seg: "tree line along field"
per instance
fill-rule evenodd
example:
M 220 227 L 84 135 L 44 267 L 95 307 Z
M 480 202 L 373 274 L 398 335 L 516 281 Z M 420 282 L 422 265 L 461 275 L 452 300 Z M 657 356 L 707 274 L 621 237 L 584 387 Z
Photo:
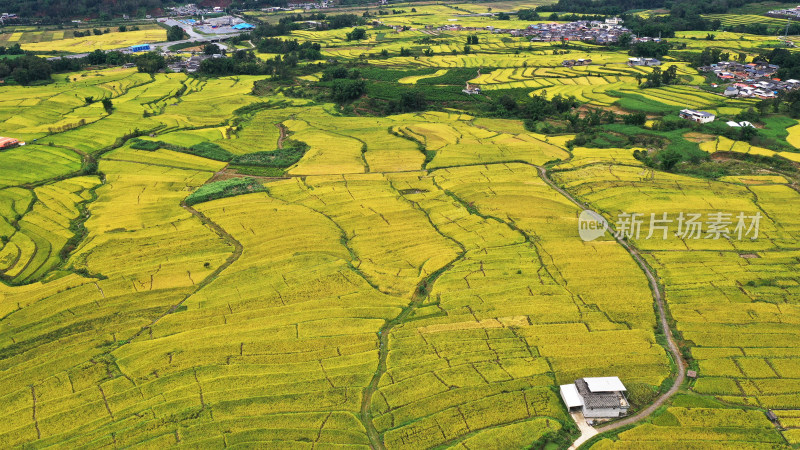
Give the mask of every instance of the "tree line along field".
M 676 370 L 660 330 L 647 277 L 625 248 L 608 236 L 586 243 L 577 238 L 579 207 L 548 184 L 539 169 L 546 166 L 549 179 L 613 221 L 619 212 L 712 212 L 731 209 L 764 216 L 759 240 L 630 240 L 663 286 L 671 327 L 691 368 L 699 375 L 648 420 L 589 444 L 598 448 L 671 447 L 682 443 L 700 448 L 787 448 L 800 442 L 800 354 L 797 346 L 800 224 L 794 214 L 799 195 L 794 181 L 774 172 L 710 179 L 653 170 L 634 157 L 632 148 L 597 148 L 567 145 L 576 134 L 531 131 L 518 119 L 480 117 L 455 108 L 383 115 L 348 114 L 338 105 L 275 88 L 268 95 L 253 96 L 254 83 L 265 76 L 195 77 L 175 73 L 144 74 L 130 68 L 58 74 L 48 86 L 0 86 L 0 135 L 18 137 L 29 145 L 0 152 L 0 418 L 0 446 L 372 447 L 401 448 L 565 445 L 578 434 L 558 394 L 558 386 L 586 376 L 620 376 L 635 410 L 644 408 L 671 385 Z M 704 79 L 688 64 L 675 62 L 683 84 L 639 90 L 636 77 L 652 70 L 628 67 L 624 52 L 600 53 L 580 44 L 554 56 L 552 46 L 504 41 L 504 37 L 481 32 L 473 55 L 452 55 L 470 33 L 369 33 L 369 42 L 346 42 L 343 30 L 293 33 L 296 38 L 323 42 L 323 55 L 350 60 L 369 52 L 363 74 L 377 89 L 394 84 L 477 103 L 459 92 L 468 80 L 491 92 L 574 96 L 591 106 L 658 114 L 689 106 L 731 115 L 753 106 L 753 100 L 732 101 L 696 88 Z M 698 151 L 763 155 L 773 151 L 721 137 L 696 143 Z M 186 203 L 187 197 L 215 186 L 228 187 L 250 171 L 254 181 L 226 198 Z M 428 36 L 436 38 L 434 57 L 399 56 L 400 49 Z M 284 166 L 247 165 L 302 144 L 301 156 Z M 762 37 L 744 41 L 722 35 L 720 43 L 755 54 Z M 587 67 L 561 68 L 561 60 L 589 57 L 596 63 Z M 446 15 L 441 4 L 416 7 L 431 20 Z M 797 147 L 797 130 L 790 128 L 781 139 Z M 765 418 L 767 408 L 778 414 L 782 430 Z M 304 84 L 316 83 L 322 74 L 311 68 Z M 697 47 L 704 43 L 687 34 L 677 38 Z M 795 162 L 799 153 L 786 150 L 776 154 Z M 114 102 L 110 113 L 99 100 Z

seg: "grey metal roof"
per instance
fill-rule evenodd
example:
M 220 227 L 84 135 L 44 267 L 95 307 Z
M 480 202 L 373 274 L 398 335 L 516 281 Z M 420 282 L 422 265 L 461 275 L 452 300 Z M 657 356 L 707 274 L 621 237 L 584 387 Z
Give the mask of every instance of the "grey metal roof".
M 587 383 L 583 379 L 575 380 L 575 385 L 584 402 L 585 407 L 590 408 L 619 408 L 624 406 L 627 407 L 627 401 L 623 406 L 623 398 L 621 394 L 615 393 L 594 393 L 590 391 Z

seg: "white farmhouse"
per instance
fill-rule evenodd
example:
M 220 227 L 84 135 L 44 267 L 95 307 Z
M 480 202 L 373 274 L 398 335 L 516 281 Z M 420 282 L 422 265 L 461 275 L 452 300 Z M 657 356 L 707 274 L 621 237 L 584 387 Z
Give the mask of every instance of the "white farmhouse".
M 715 121 L 715 115 L 709 112 L 692 110 L 688 109 L 683 109 L 685 110 L 681 110 L 679 116 L 684 119 L 693 121 L 699 123 L 709 123 Z
M 587 377 L 576 381 L 572 384 L 560 385 L 560 392 L 563 400 L 570 412 L 582 412 L 585 418 L 615 418 L 625 416 L 630 406 L 625 394 L 627 390 L 618 377 Z

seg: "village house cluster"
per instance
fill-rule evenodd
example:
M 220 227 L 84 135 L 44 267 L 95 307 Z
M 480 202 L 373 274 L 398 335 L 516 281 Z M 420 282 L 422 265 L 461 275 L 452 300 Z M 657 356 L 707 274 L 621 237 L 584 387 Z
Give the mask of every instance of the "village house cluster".
M 604 22 L 596 21 L 579 21 L 562 24 L 553 23 L 549 24 L 538 24 L 530 25 L 522 34 L 531 37 L 531 41 L 538 42 L 567 41 L 592 41 L 603 44 L 618 42 L 619 36 L 628 33 L 631 31 L 623 26 L 621 19 L 615 18 L 607 18 Z
M 17 14 L 9 13 L 3 13 L 1 14 L 0 15 L 0 24 L 2 24 L 8 21 L 10 21 L 18 18 Z
M 755 97 L 763 99 L 775 98 L 778 93 L 795 89 L 800 87 L 800 81 L 793 79 L 782 81 L 773 77 L 778 70 L 779 66 L 762 62 L 758 63 L 743 64 L 730 61 L 722 61 L 712 65 L 700 67 L 699 71 L 708 73 L 712 72 L 719 78 L 727 82 L 732 82 L 722 94 L 727 97 Z
M 323 9 L 335 7 L 334 0 L 322 0 L 324 1 L 316 2 L 288 3 L 286 7 L 280 7 L 276 6 L 264 8 L 260 10 L 266 12 L 293 11 L 299 9 L 308 11 L 314 9 Z
M 607 18 L 604 22 L 596 21 L 581 21 L 566 23 L 554 23 L 532 24 L 523 29 L 514 29 L 496 28 L 492 26 L 480 27 L 465 27 L 458 24 L 450 24 L 438 27 L 426 26 L 426 29 L 438 31 L 480 31 L 487 30 L 495 34 L 509 34 L 515 37 L 529 37 L 532 42 L 560 42 L 579 41 L 594 42 L 600 44 L 608 44 L 618 42 L 620 36 L 624 34 L 631 34 L 631 42 L 635 43 L 642 42 L 661 42 L 661 38 L 643 37 L 638 37 L 630 32 L 630 30 L 622 26 L 622 20 L 618 18 Z M 660 65 L 660 63 L 650 65 Z
M 211 58 L 221 58 L 225 56 L 221 54 L 217 54 L 209 55 L 202 54 L 190 56 L 191 57 L 174 62 L 168 65 L 169 69 L 175 72 L 180 72 L 185 71 L 188 73 L 193 73 L 198 71 L 203 60 Z
M 25 142 L 22 142 L 14 138 L 0 136 L 0 149 L 6 149 L 25 145 Z
M 216 7 L 210 8 L 198 7 L 196 4 L 191 3 L 184 5 L 175 7 L 167 8 L 166 11 L 169 16 L 195 16 L 207 14 L 219 13 L 224 10 L 220 7 Z
M 776 17 L 781 17 L 800 18 L 800 6 L 796 6 L 798 7 L 792 8 L 775 10 L 771 10 L 765 15 Z

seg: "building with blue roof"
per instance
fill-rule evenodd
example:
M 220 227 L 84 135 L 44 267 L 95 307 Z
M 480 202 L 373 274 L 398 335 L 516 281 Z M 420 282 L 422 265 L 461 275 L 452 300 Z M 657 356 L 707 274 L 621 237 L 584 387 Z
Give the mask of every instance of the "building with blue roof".
M 238 30 L 252 29 L 256 27 L 255 26 L 247 23 L 241 23 L 239 24 L 235 25 L 231 28 Z
M 141 44 L 139 45 L 135 45 L 130 47 L 130 51 L 133 52 L 144 52 L 152 50 L 149 44 Z

